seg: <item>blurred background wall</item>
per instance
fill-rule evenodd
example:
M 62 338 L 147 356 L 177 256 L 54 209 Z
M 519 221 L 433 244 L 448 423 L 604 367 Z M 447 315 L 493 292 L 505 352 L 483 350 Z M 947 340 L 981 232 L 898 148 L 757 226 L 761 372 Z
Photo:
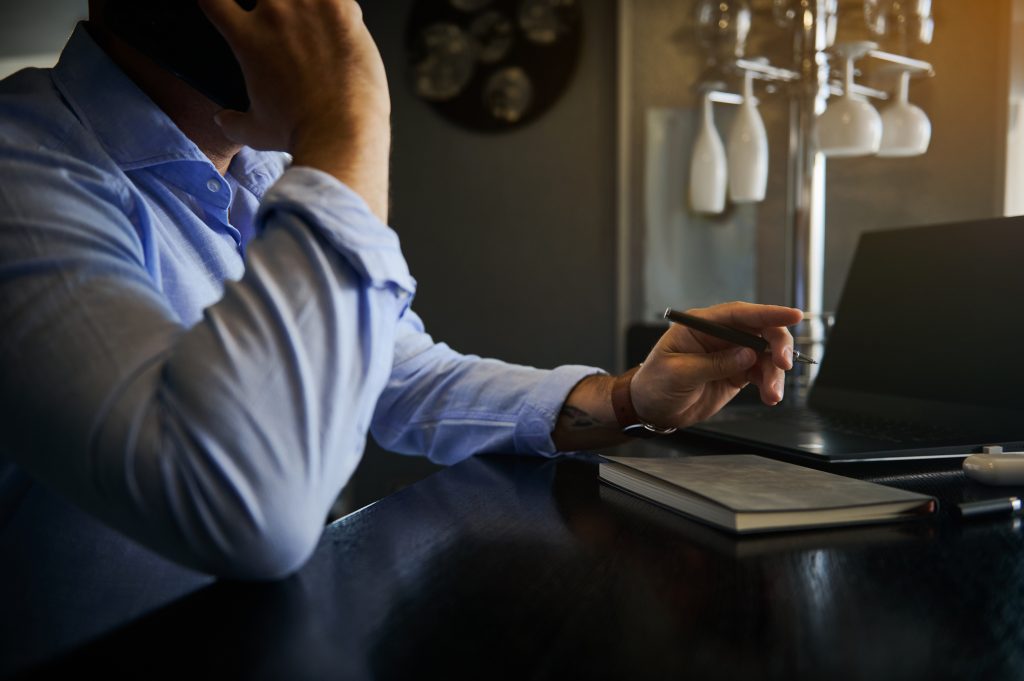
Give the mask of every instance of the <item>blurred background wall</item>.
M 37 2 L 23 2 L 15 0 L 0 0 L 0 78 L 26 66 L 51 66 L 70 34 L 76 22 L 87 16 L 87 0 L 41 0 Z

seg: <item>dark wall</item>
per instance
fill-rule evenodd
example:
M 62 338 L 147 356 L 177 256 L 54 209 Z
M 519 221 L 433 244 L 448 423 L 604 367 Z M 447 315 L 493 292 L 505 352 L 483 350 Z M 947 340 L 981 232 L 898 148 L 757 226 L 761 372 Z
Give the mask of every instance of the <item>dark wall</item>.
M 581 3 L 584 13 L 584 40 L 579 68 L 566 94 L 547 114 L 522 130 L 494 136 L 457 129 L 412 95 L 405 59 L 404 30 L 411 1 L 363 2 L 365 19 L 380 48 L 388 71 L 393 103 L 392 219 L 419 287 L 414 305 L 432 335 L 461 351 L 544 367 L 574 362 L 605 367 L 613 366 L 614 328 L 616 53 L 615 0 L 589 0 Z M 421 460 L 385 454 L 372 446 L 348 491 L 346 507 L 358 507 L 433 469 Z
M 76 22 L 87 15 L 87 0 L 0 0 L 0 58 L 60 52 Z
M 447 341 L 457 349 L 540 366 L 572 362 L 611 365 L 613 352 L 615 135 L 615 3 L 610 0 L 587 0 L 583 5 L 585 20 L 583 53 L 577 73 L 566 95 L 544 116 L 521 131 L 495 135 L 467 132 L 450 124 L 412 94 L 405 58 L 404 33 L 409 0 L 363 3 L 366 20 L 382 52 L 388 71 L 394 108 L 393 201 L 392 222 L 401 235 L 404 250 L 420 288 L 414 305 L 435 337 Z

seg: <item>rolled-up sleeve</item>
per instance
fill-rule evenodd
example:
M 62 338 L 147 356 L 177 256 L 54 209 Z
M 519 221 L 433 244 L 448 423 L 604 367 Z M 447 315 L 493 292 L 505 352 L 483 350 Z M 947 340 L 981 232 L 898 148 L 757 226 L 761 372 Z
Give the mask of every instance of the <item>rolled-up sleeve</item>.
M 372 428 L 373 435 L 381 445 L 397 452 L 425 455 L 436 463 L 451 464 L 478 453 L 520 453 L 550 456 L 557 453 L 551 437 L 558 415 L 570 391 L 584 377 L 602 372 L 599 368 L 577 365 L 565 365 L 552 370 L 545 370 L 462 354 L 441 343 L 436 343 L 425 331 L 422 321 L 411 311 L 404 315 L 397 334 L 394 368 L 379 401 Z
M 397 234 L 374 219 L 362 198 L 332 176 L 316 169 L 305 167 L 295 167 L 266 194 L 261 212 L 264 222 L 276 213 L 287 213 L 302 218 L 305 223 L 316 227 L 327 241 L 342 255 L 365 282 L 379 288 L 391 288 L 407 301 L 415 290 L 415 284 L 401 250 Z

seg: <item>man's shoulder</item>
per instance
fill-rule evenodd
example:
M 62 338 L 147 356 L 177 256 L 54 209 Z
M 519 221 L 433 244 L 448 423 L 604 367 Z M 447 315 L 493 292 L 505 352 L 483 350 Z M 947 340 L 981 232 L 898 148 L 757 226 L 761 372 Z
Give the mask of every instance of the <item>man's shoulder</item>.
M 53 82 L 50 69 L 29 68 L 18 72 L 0 81 L 0 159 L 16 154 L 23 157 L 25 153 L 41 153 L 51 163 L 57 158 L 65 158 L 83 163 L 97 170 L 116 168 L 90 131 L 75 114 Z

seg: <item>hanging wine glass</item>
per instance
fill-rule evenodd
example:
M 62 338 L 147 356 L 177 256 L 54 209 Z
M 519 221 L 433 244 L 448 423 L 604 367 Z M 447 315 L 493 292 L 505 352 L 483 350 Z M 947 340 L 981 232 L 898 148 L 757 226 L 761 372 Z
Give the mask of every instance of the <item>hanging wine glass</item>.
M 898 74 L 896 95 L 891 103 L 881 111 L 883 131 L 879 153 L 881 157 L 904 157 L 924 154 L 928 149 L 932 128 L 929 118 L 921 108 L 909 102 L 908 92 L 911 70 L 904 67 L 895 66 L 890 69 Z
M 788 29 L 794 29 L 804 21 L 805 12 L 817 12 L 817 4 L 811 0 L 772 0 L 772 15 L 776 24 L 781 28 Z M 835 43 L 838 25 L 838 8 L 839 0 L 825 0 L 821 19 L 825 32 L 825 49 L 829 48 Z
M 757 107 L 758 101 L 754 95 L 753 84 L 754 73 L 746 70 L 744 78 L 743 101 L 734 117 L 728 137 L 727 151 L 728 185 L 729 198 L 735 203 L 759 202 L 765 198 L 767 188 L 769 152 L 765 126 Z
M 710 61 L 723 63 L 744 55 L 747 39 L 751 26 L 751 13 L 747 0 L 700 0 L 695 6 L 695 22 L 698 42 L 708 56 Z
M 905 51 L 915 44 L 929 45 L 934 38 L 934 23 L 931 0 L 864 0 L 864 16 L 868 29 L 877 37 L 890 37 L 898 41 L 900 49 Z
M 702 118 L 691 156 L 689 194 L 691 207 L 696 213 L 717 214 L 724 212 L 726 198 L 728 177 L 726 152 L 721 138 L 715 126 L 712 101 L 710 92 L 706 92 L 703 97 L 702 106 Z
M 838 56 L 845 63 L 843 96 L 836 98 L 830 96 L 826 111 L 818 117 L 816 129 L 818 148 L 827 157 L 851 157 L 873 155 L 879 151 L 883 129 L 879 113 L 865 98 L 854 91 L 855 60 L 862 58 L 878 45 L 872 42 L 862 41 L 841 44 L 835 48 Z

